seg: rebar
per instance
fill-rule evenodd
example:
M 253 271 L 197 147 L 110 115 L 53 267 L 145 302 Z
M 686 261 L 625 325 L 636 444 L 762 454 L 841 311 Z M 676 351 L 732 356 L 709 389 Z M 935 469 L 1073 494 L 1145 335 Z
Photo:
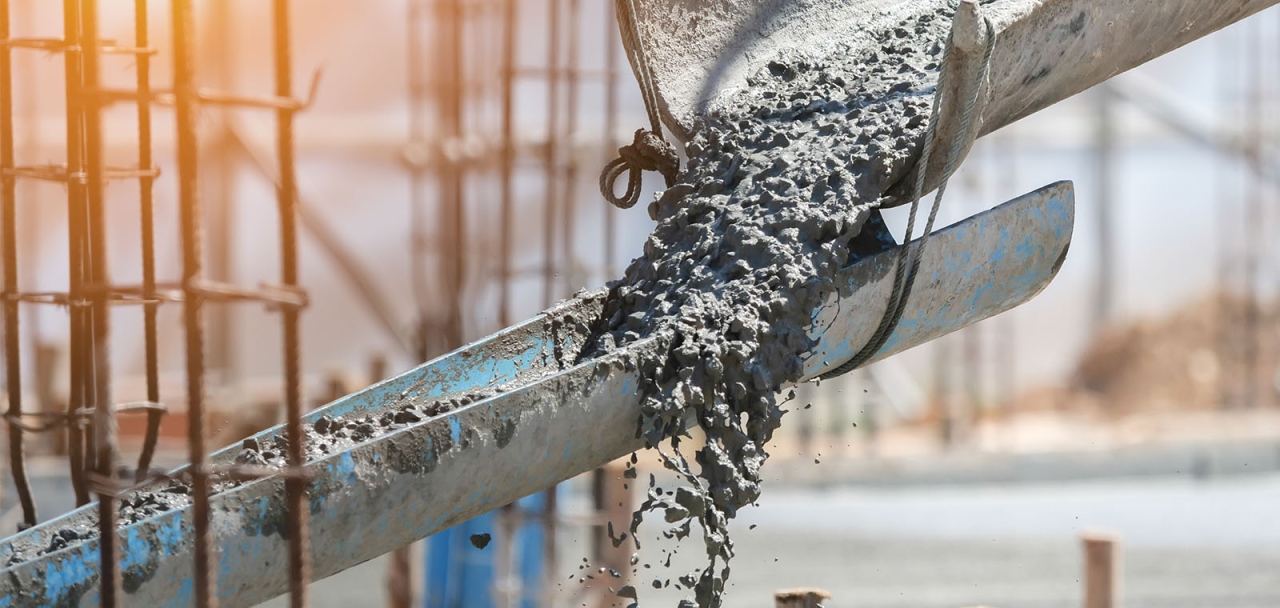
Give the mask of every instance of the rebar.
M 428 239 L 426 225 L 427 177 L 427 129 L 426 98 L 429 85 L 425 76 L 427 54 L 422 29 L 430 5 L 424 0 L 410 0 L 408 7 L 407 30 L 407 53 L 409 106 L 409 134 L 404 159 L 409 170 L 410 210 L 410 277 L 415 306 L 416 321 L 415 334 L 416 358 L 424 361 L 427 357 L 429 334 L 426 310 L 429 304 L 427 275 Z
M 280 108 L 276 114 L 280 186 L 277 190 L 279 216 L 282 284 L 287 288 L 296 288 L 298 280 L 296 213 L 297 189 L 293 125 L 294 109 Z M 288 462 L 292 473 L 299 473 L 305 463 L 304 435 L 302 425 L 299 306 L 283 306 L 284 374 L 286 417 L 286 435 L 288 442 Z M 290 540 L 290 603 L 293 608 L 304 608 L 307 604 L 307 585 L 310 579 L 309 559 L 308 510 L 305 502 L 306 482 L 300 474 L 290 474 L 286 480 Z M 289 29 L 289 0 L 273 0 L 275 73 L 275 95 L 283 99 L 292 97 L 291 57 Z
M 180 218 L 181 223 L 183 258 L 184 320 L 186 339 L 187 438 L 191 468 L 194 524 L 193 577 L 195 602 L 198 608 L 209 608 L 217 602 L 213 592 L 215 583 L 211 552 L 208 458 L 205 444 L 203 294 L 194 286 L 202 277 L 201 210 L 198 185 L 197 96 L 195 80 L 194 11 L 191 0 L 172 0 L 172 30 L 174 54 L 174 82 Z
M 121 579 L 116 531 L 117 507 L 115 484 L 116 466 L 119 459 L 118 431 L 112 399 L 110 347 L 110 297 L 105 218 L 105 163 L 103 157 L 102 103 L 95 96 L 82 100 L 87 183 L 89 262 L 88 280 L 94 287 L 91 296 L 91 346 L 93 369 L 92 430 L 95 471 L 101 486 L 97 488 L 99 537 L 100 599 L 102 606 L 114 608 L 120 605 Z M 100 83 L 100 68 L 98 48 L 98 0 L 81 0 L 80 14 L 82 43 L 80 47 L 84 89 L 96 92 Z
M 503 38 L 500 92 L 501 102 L 500 210 L 499 267 L 499 322 L 503 328 L 511 325 L 510 305 L 512 272 L 511 268 L 513 216 L 514 124 L 514 83 L 517 66 L 515 56 L 517 24 L 516 0 L 502 0 L 502 26 Z
M 66 167 L 69 175 L 83 172 L 83 96 L 82 56 L 78 53 L 64 52 L 64 73 L 66 108 Z M 68 296 L 72 301 L 83 302 L 83 286 L 86 276 L 86 184 L 70 181 L 67 185 L 69 266 Z M 87 407 L 92 400 L 93 388 L 90 382 L 91 363 L 88 339 L 89 315 L 81 306 L 70 309 L 70 368 L 71 384 L 67 411 L 68 415 Z M 86 436 L 79 424 L 68 424 L 69 468 L 78 507 L 90 501 L 85 472 L 90 468 L 92 450 L 86 451 Z M 67 47 L 77 47 L 81 44 L 80 11 L 77 0 L 63 0 L 64 37 Z
M 445 156 L 439 164 L 440 170 L 437 175 L 439 191 L 439 226 L 444 229 L 438 241 L 443 267 L 445 306 L 445 352 L 462 346 L 462 305 L 465 270 L 466 229 L 464 191 L 464 165 L 456 159 Z M 464 16 L 462 0 L 447 0 L 438 5 L 443 14 L 439 35 L 441 65 L 445 71 L 437 81 L 440 135 L 444 141 L 461 141 L 464 128 L 463 104 L 464 66 L 463 62 Z
M 566 291 L 571 291 L 576 285 L 568 282 L 574 279 L 577 271 L 575 222 L 579 164 L 577 148 L 579 117 L 579 103 L 581 22 L 579 18 L 581 11 L 581 0 L 568 0 L 568 31 L 566 57 L 562 72 L 564 76 L 566 101 L 565 134 L 569 149 L 564 161 L 561 200 L 561 217 L 562 225 L 560 238 L 562 271 L 564 275 Z
M 616 4 L 612 2 L 604 2 L 606 22 L 603 28 L 606 66 L 604 71 L 605 79 L 605 123 L 604 130 L 605 158 L 613 155 L 617 149 L 618 87 L 619 75 L 618 71 L 619 43 L 615 34 L 617 29 Z M 613 277 L 618 273 L 616 254 L 617 209 L 612 205 L 605 205 L 604 245 L 605 253 L 604 261 L 606 276 Z
M 543 161 L 544 181 L 543 268 L 543 286 L 542 303 L 547 306 L 552 304 L 556 295 L 555 287 L 557 268 L 555 250 L 555 231 L 558 209 L 557 198 L 560 194 L 557 165 L 560 151 L 559 117 L 560 113 L 560 82 L 562 74 L 560 68 L 561 0 L 547 0 L 548 38 L 547 73 L 547 130 Z
M 22 405 L 19 321 L 19 301 L 13 296 L 19 292 L 18 281 L 16 235 L 16 178 L 8 172 L 15 166 L 12 85 L 12 63 L 10 47 L 0 48 L 0 168 L 6 170 L 0 178 L 0 195 L 2 199 L 4 289 L 5 293 L 4 311 L 5 355 L 8 406 L 7 410 L 10 463 L 14 482 L 23 510 L 23 526 L 33 526 L 37 520 L 36 506 L 26 471 L 22 429 L 13 422 L 22 418 Z M 11 34 L 9 0 L 0 0 L 0 39 L 8 40 Z

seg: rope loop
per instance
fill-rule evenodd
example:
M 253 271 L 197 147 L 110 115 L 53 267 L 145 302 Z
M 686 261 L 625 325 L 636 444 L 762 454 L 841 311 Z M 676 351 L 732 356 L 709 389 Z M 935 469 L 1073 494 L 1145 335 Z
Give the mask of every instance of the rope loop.
M 600 177 L 600 192 L 609 203 L 621 209 L 630 209 L 639 201 L 643 171 L 656 171 L 663 176 L 668 188 L 674 186 L 679 170 L 679 157 L 674 146 L 662 138 L 660 134 L 644 129 L 637 129 L 632 144 L 618 148 L 619 157 L 605 166 Z M 615 183 L 623 174 L 627 174 L 627 191 L 619 198 L 615 193 Z

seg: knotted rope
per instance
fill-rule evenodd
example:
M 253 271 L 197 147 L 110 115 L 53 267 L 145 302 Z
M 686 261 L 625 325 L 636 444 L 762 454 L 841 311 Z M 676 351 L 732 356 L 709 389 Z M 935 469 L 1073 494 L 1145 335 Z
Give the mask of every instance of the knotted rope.
M 613 205 L 622 209 L 629 209 L 639 201 L 643 171 L 658 171 L 665 179 L 667 187 L 673 186 L 679 171 L 679 158 L 675 148 L 664 139 L 658 109 L 657 94 L 639 31 L 633 0 L 615 0 L 615 11 L 629 62 L 637 78 L 651 128 L 637 130 L 633 142 L 618 149 L 619 157 L 606 165 L 601 174 L 600 181 L 601 194 Z M 627 189 L 622 197 L 616 196 L 614 187 L 616 180 L 624 174 L 628 174 Z

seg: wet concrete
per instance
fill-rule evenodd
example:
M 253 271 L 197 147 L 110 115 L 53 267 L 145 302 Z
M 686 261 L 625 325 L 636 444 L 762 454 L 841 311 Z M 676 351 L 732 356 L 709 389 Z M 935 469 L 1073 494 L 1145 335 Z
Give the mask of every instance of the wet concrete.
M 658 335 L 666 347 L 658 356 L 640 362 L 644 414 L 639 429 L 649 446 L 664 450 L 666 465 L 685 479 L 680 488 L 664 489 L 649 480 L 648 494 L 632 525 L 632 539 L 646 513 L 660 513 L 673 538 L 685 538 L 698 523 L 709 564 L 682 578 L 682 587 L 694 591 L 681 605 L 719 606 L 734 547 L 727 534 L 727 522 L 760 496 L 760 469 L 767 457 L 764 446 L 783 418 L 778 393 L 801 377 L 802 355 L 813 346 L 807 331 L 814 311 L 836 290 L 836 270 L 851 262 L 861 228 L 890 191 L 910 171 L 925 133 L 950 12 L 943 9 L 898 23 L 874 34 L 878 45 L 832 41 L 833 53 L 816 57 L 788 49 L 767 62 L 741 89 L 696 123 L 686 146 L 690 160 L 677 185 L 660 194 L 648 209 L 658 224 L 622 280 L 612 284 L 596 343 L 588 357 Z M 685 424 L 690 409 L 708 440 L 690 464 L 675 449 L 686 439 Z

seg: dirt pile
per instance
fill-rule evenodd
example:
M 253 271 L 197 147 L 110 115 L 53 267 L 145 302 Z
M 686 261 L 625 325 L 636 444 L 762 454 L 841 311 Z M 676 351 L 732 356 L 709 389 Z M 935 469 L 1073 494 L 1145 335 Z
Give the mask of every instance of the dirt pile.
M 1059 409 L 1075 409 L 1117 415 L 1141 412 L 1216 408 L 1244 402 L 1247 390 L 1253 390 L 1261 402 L 1274 401 L 1279 355 L 1272 346 L 1280 334 L 1280 306 L 1257 306 L 1253 314 L 1243 299 L 1220 294 L 1199 300 L 1164 317 L 1145 319 L 1108 328 L 1095 338 L 1082 355 L 1066 388 L 1048 393 L 1041 391 L 1038 398 L 1023 400 L 1023 406 L 1046 405 Z M 1258 343 L 1256 374 L 1248 372 L 1246 351 L 1255 338 Z M 1251 314 L 1257 315 L 1256 333 L 1252 336 L 1247 321 Z

